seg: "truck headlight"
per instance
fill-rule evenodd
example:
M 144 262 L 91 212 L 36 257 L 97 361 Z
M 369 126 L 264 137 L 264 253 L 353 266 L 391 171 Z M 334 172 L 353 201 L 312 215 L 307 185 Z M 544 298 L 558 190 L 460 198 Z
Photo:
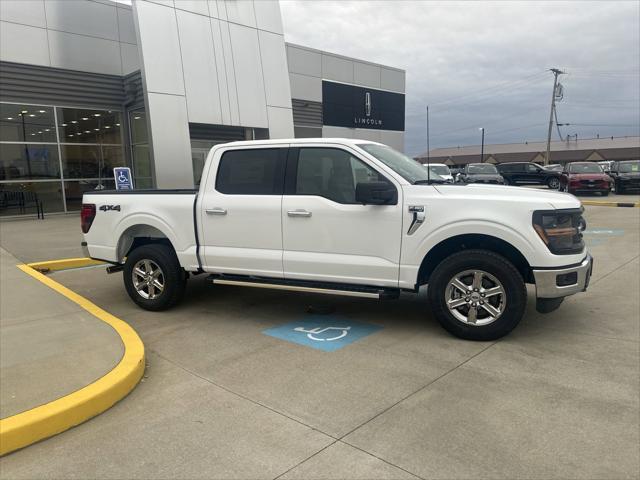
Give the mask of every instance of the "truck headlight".
M 542 240 L 553 254 L 572 254 L 581 253 L 584 248 L 584 243 L 582 235 L 582 231 L 586 224 L 582 218 L 583 208 L 578 209 L 548 210 L 534 211 L 532 221 L 533 227 Z

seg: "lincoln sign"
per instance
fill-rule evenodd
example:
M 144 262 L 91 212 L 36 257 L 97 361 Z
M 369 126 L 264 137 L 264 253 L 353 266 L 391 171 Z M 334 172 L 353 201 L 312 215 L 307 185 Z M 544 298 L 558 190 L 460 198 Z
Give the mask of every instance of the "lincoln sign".
M 329 126 L 387 130 L 404 131 L 405 98 L 403 94 L 339 83 L 323 81 L 323 124 Z

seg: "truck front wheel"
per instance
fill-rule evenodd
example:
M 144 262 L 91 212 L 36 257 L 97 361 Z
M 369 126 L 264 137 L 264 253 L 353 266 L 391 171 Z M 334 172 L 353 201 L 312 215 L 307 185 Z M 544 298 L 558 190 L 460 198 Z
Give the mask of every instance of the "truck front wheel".
M 483 250 L 466 250 L 451 255 L 441 262 L 432 273 L 428 285 L 428 296 L 433 313 L 442 326 L 452 334 L 463 339 L 487 341 L 499 338 L 509 333 L 520 322 L 525 310 L 527 298 L 526 288 L 521 274 L 507 259 L 491 251 Z
M 175 253 L 171 247 L 161 244 L 151 244 L 139 247 L 132 251 L 127 257 L 123 271 L 125 287 L 131 299 L 142 308 L 151 311 L 159 311 L 168 309 L 175 305 L 181 299 L 185 289 L 186 277 L 185 273 L 181 267 Z

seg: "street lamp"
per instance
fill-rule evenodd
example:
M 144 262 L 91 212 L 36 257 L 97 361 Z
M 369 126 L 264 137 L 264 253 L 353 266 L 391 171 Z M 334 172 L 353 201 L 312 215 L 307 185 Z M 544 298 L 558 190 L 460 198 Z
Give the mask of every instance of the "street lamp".
M 483 163 L 484 161 L 484 143 L 485 131 L 484 127 L 480 127 L 479 130 L 481 130 L 482 134 L 481 153 L 480 159 L 480 163 Z

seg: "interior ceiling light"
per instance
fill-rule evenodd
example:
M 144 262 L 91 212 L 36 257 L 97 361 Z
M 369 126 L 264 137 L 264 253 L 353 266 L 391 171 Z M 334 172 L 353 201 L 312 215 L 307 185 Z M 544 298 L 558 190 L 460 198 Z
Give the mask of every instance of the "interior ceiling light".
M 46 129 L 43 131 L 48 132 L 50 131 L 50 129 Z
M 120 126 L 120 123 L 116 123 L 115 126 Z
M 65 123 L 63 123 L 62 126 L 65 127 L 68 125 Z
M 40 110 L 37 112 L 42 113 L 46 113 L 46 111 L 44 110 Z
M 110 126 L 105 126 L 105 129 L 109 129 L 112 127 Z
M 13 120 L 13 117 L 7 117 L 7 120 Z
M 88 119 L 88 117 L 83 117 L 82 119 L 83 121 L 87 121 Z
M 135 115 L 134 120 L 137 120 L 141 118 L 142 117 L 136 116 Z
M 92 116 L 96 117 L 100 117 L 102 115 L 100 113 L 96 113 Z
M 78 122 L 74 120 L 75 121 L 71 121 L 72 125 L 73 124 L 79 123 Z
M 29 114 L 29 117 L 34 117 L 37 115 L 33 114 Z
M 94 131 L 99 131 L 100 129 L 99 128 L 95 128 Z
M 22 110 L 21 113 L 24 114 L 28 113 L 28 111 L 26 110 Z
M 87 130 L 88 131 L 83 132 L 86 133 L 91 133 L 91 132 Z

